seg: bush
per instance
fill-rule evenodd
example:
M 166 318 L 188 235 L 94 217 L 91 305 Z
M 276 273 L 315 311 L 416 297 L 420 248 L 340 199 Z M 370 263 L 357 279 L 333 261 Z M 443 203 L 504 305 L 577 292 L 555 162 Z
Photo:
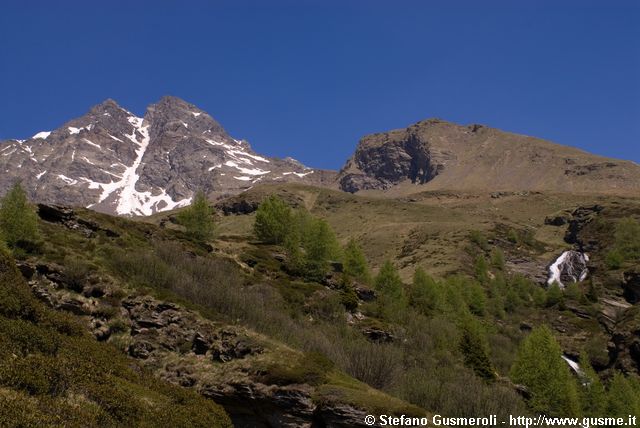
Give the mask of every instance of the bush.
M 469 235 L 469 240 L 483 250 L 487 251 L 488 247 L 488 244 L 486 236 L 480 231 L 476 230 L 472 230 Z

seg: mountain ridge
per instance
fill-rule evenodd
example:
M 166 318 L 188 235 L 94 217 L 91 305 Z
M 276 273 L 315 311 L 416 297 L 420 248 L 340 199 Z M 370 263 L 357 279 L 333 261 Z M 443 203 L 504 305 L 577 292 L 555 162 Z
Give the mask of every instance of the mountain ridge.
M 573 147 L 565 146 L 534 137 L 516 134 L 478 124 L 460 125 L 438 119 L 428 119 L 404 128 L 367 135 L 361 139 L 353 155 L 345 164 L 339 173 L 338 182 L 341 189 L 352 193 L 364 190 L 386 190 L 407 182 L 426 185 L 420 190 L 512 191 L 517 190 L 536 190 L 576 192 L 604 192 L 627 193 L 640 191 L 640 166 L 634 162 L 603 157 Z
M 40 131 L 27 140 L 5 140 L 0 147 L 0 189 L 5 189 L 18 180 L 24 184 L 32 199 L 39 202 L 88 207 L 97 211 L 121 215 L 148 215 L 187 206 L 196 191 L 203 190 L 213 200 L 243 192 L 255 185 L 273 182 L 293 182 L 339 189 L 351 193 L 367 191 L 386 196 L 429 190 L 446 190 L 479 192 L 521 191 L 548 191 L 576 193 L 638 194 L 640 190 L 640 165 L 634 162 L 603 157 L 575 148 L 478 124 L 462 125 L 435 118 L 420 121 L 408 127 L 367 135 L 360 140 L 353 154 L 339 171 L 310 168 L 291 158 L 280 159 L 257 154 L 246 141 L 231 137 L 221 124 L 203 110 L 177 97 L 167 96 L 148 106 L 141 118 L 109 99 L 90 108 L 85 115 L 71 120 L 52 131 Z
M 38 133 L 28 140 L 8 140 L 0 150 L 0 169 L 5 172 L 0 180 L 0 187 L 7 188 L 17 180 L 21 180 L 34 200 L 89 207 L 98 211 L 123 215 L 147 215 L 188 205 L 196 190 L 203 190 L 212 197 L 237 193 L 260 181 L 302 181 L 310 183 L 322 182 L 331 177 L 331 173 L 309 168 L 294 160 L 264 157 L 254 152 L 248 142 L 232 138 L 218 122 L 202 110 L 176 97 L 167 96 L 148 107 L 143 117 L 138 117 L 109 99 L 92 107 L 85 115 L 67 122 L 57 129 Z

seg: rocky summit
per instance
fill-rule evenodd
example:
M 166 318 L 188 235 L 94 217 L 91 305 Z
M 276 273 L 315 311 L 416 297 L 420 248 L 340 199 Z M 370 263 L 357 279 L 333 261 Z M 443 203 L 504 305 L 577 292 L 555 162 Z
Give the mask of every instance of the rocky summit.
M 84 116 L 70 121 L 54 131 L 42 131 L 27 140 L 12 140 L 0 142 L 0 188 L 5 189 L 19 179 L 33 199 L 40 202 L 51 202 L 88 207 L 101 212 L 123 215 L 147 215 L 188 205 L 196 191 L 203 190 L 212 198 L 240 192 L 259 182 L 282 181 L 297 181 L 312 184 L 320 184 L 333 178 L 333 173 L 311 169 L 292 159 L 269 158 L 255 153 L 247 142 L 232 138 L 216 120 L 200 109 L 178 98 L 167 96 L 147 108 L 143 117 L 138 117 L 109 99 L 95 106 Z
M 515 134 L 476 124 L 464 126 L 437 119 L 428 119 L 403 129 L 369 135 L 361 139 L 354 154 L 341 170 L 338 178 L 340 189 L 352 193 L 364 190 L 386 190 L 400 185 L 413 184 L 423 185 L 418 190 L 509 191 L 527 190 L 589 193 L 637 194 L 640 190 L 640 165 L 633 162 L 601 157 L 570 147 L 559 145 L 537 138 Z

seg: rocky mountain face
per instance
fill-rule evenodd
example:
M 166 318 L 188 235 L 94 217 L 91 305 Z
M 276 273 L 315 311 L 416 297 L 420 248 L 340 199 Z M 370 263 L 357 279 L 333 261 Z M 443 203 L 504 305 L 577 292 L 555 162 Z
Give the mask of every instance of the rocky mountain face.
M 340 171 L 338 181 L 341 189 L 352 193 L 369 189 L 385 190 L 399 184 L 423 184 L 419 190 L 487 190 L 494 191 L 541 190 L 567 192 L 634 194 L 640 191 L 640 166 L 633 162 L 610 159 L 593 155 L 574 148 L 558 145 L 541 139 L 509 133 L 480 125 L 463 126 L 435 119 L 419 122 L 407 128 L 366 136 L 361 139 L 354 154 Z
M 228 135 L 221 125 L 205 112 L 175 97 L 164 97 L 156 104 L 149 106 L 143 118 L 137 117 L 110 99 L 95 106 L 84 116 L 70 121 L 54 131 L 40 132 L 27 140 L 11 140 L 0 143 L 0 189 L 6 189 L 17 180 L 21 181 L 35 201 L 89 207 L 98 211 L 123 215 L 148 215 L 189 204 L 195 191 L 202 189 L 212 197 L 238 193 L 259 182 L 282 181 L 298 181 L 310 184 L 322 184 L 333 180 L 333 172 L 311 169 L 290 158 L 284 159 L 269 158 L 255 153 L 246 141 L 237 140 Z

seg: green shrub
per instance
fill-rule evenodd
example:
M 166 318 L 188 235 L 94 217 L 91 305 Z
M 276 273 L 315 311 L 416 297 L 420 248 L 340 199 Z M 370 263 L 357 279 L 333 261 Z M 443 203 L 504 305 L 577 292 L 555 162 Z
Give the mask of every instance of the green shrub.
M 360 246 L 352 239 L 350 239 L 344 250 L 344 257 L 343 270 L 345 274 L 363 283 L 367 284 L 371 284 L 371 275 L 365 255 Z
M 515 362 L 511 370 L 511 378 L 514 382 L 525 385 L 529 389 L 531 396 L 527 403 L 535 413 L 542 413 L 554 416 L 579 416 L 580 410 L 576 383 L 567 365 L 561 358 L 563 352 L 548 327 L 544 326 L 534 329 L 521 345 Z
M 178 223 L 185 227 L 187 235 L 198 241 L 205 242 L 214 238 L 215 227 L 212 216 L 213 211 L 209 205 L 205 194 L 201 190 L 195 194 L 192 204 L 177 215 Z
M 469 240 L 483 250 L 487 251 L 488 247 L 488 244 L 486 236 L 480 231 L 476 230 L 472 230 L 469 235 Z
M 258 239 L 266 243 L 279 245 L 284 244 L 292 224 L 293 216 L 291 208 L 278 196 L 272 195 L 265 199 L 259 206 L 256 215 L 254 226 L 254 232 Z
M 35 248 L 35 244 L 39 239 L 40 235 L 38 230 L 37 215 L 33 207 L 29 204 L 26 193 L 20 183 L 16 183 L 0 201 L 0 230 L 3 238 L 10 247 L 14 248 L 21 247 L 28 250 Z
M 327 379 L 327 375 L 333 370 L 334 363 L 321 354 L 314 352 L 309 352 L 295 360 L 293 365 L 288 364 L 281 362 L 269 364 L 265 369 L 261 379 L 263 383 L 279 385 L 300 384 L 319 385 L 325 383 Z
M 431 315 L 442 308 L 443 302 L 442 291 L 440 285 L 421 268 L 419 268 L 415 271 L 409 297 L 409 304 L 425 315 Z

